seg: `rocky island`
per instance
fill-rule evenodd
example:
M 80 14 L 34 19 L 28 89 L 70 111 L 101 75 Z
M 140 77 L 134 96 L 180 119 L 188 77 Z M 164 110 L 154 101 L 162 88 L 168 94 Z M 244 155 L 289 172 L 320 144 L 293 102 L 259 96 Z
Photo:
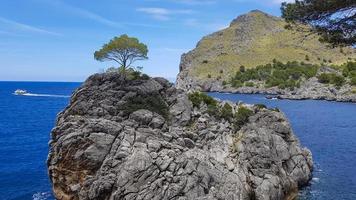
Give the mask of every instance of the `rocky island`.
M 310 150 L 301 147 L 284 114 L 277 109 L 269 109 L 262 105 L 251 105 L 219 101 L 200 93 L 188 93 L 175 87 L 164 78 L 137 77 L 129 80 L 119 73 L 104 73 L 91 76 L 72 96 L 69 106 L 58 115 L 57 123 L 51 134 L 50 149 L 48 160 L 48 169 L 55 197 L 60 200 L 129 199 L 156 199 L 187 200 L 194 199 L 257 200 L 293 199 L 297 196 L 299 188 L 305 186 L 311 178 L 313 166 Z
M 314 34 L 307 34 L 301 31 L 288 29 L 288 24 L 281 18 L 275 17 L 258 10 L 254 10 L 233 20 L 228 28 L 204 37 L 197 45 L 195 49 L 183 55 L 181 59 L 180 70 L 177 80 L 177 87 L 187 91 L 196 91 L 242 93 L 252 94 L 257 93 L 276 95 L 280 98 L 297 99 L 317 99 L 352 102 L 356 102 L 356 53 L 354 48 L 348 47 L 331 48 L 327 44 L 319 42 L 319 36 Z

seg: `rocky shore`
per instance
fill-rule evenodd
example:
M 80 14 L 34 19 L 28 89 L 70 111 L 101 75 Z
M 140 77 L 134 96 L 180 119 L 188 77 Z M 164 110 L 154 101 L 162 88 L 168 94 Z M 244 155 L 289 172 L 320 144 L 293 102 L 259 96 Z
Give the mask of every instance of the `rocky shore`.
M 281 99 L 302 100 L 310 99 L 317 100 L 323 100 L 343 102 L 356 102 L 356 94 L 353 90 L 353 87 L 347 84 L 339 88 L 332 85 L 325 84 L 319 83 L 317 78 L 314 77 L 308 80 L 307 80 L 301 84 L 300 88 L 295 88 L 295 90 L 285 89 L 281 89 L 277 87 L 266 88 L 264 87 L 245 87 L 234 88 L 228 85 L 223 86 L 221 82 L 215 81 L 211 82 L 205 81 L 200 82 L 200 81 L 190 79 L 189 83 L 185 82 L 190 78 L 186 78 L 183 80 L 179 80 L 178 88 L 188 91 L 194 91 L 215 92 L 228 93 L 251 94 L 261 94 L 272 95 L 277 98 Z
M 219 199 L 232 200 L 238 199 L 245 200 L 293 199 L 297 195 L 299 187 L 307 185 L 312 175 L 313 164 L 310 150 L 301 147 L 298 140 L 292 131 L 289 123 L 283 113 L 260 106 L 237 104 L 229 102 L 218 102 L 217 108 L 222 109 L 227 103 L 231 108 L 234 115 L 229 118 L 218 118 L 208 111 L 209 107 L 203 102 L 198 106 L 194 106 L 186 92 L 176 88 L 163 78 L 128 80 L 117 73 L 92 75 L 73 95 L 69 106 L 58 115 L 57 123 L 51 134 L 50 149 L 48 160 L 48 169 L 55 197 L 60 200 L 125 199 L 162 199 L 185 200 L 196 199 L 215 200 Z M 232 118 L 239 115 L 241 106 L 252 112 L 244 123 L 237 129 Z

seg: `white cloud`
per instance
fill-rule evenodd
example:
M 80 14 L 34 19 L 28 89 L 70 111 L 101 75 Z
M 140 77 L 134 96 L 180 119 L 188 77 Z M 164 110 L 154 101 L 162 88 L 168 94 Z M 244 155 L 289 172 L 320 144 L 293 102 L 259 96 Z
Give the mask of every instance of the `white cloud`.
M 158 20 L 169 20 L 171 16 L 171 15 L 182 14 L 191 14 L 195 12 L 193 11 L 188 9 L 186 10 L 175 10 L 162 8 L 156 7 L 141 7 L 143 8 L 138 8 L 137 11 L 145 13 L 149 15 Z
M 46 2 L 49 3 L 55 6 L 60 7 L 63 9 L 67 10 L 69 12 L 87 19 L 90 19 L 97 22 L 107 26 L 113 27 L 115 28 L 122 27 L 122 24 L 116 22 L 111 20 L 92 12 L 81 8 L 75 7 L 58 0 L 52 0 Z
M 0 23 L 6 24 L 7 25 L 13 29 L 17 31 L 21 31 L 37 33 L 42 34 L 57 36 L 60 36 L 60 34 L 43 29 L 39 28 L 29 25 L 21 23 L 8 19 L 0 17 Z M 4 31 L 3 33 L 5 33 Z
M 59 0 L 45 0 L 47 3 L 60 8 L 74 15 L 75 15 L 79 16 L 83 18 L 92 20 L 104 25 L 115 28 L 122 28 L 126 26 L 140 27 L 153 28 L 164 28 L 164 27 L 154 24 L 139 23 L 121 22 L 116 22 L 114 21 L 97 14 L 87 10 L 70 5 Z

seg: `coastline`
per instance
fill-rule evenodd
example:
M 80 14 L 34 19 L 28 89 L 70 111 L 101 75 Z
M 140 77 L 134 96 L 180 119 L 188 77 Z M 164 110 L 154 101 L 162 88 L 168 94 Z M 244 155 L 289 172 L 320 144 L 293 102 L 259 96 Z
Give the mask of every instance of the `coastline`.
M 197 80 L 193 78 L 189 77 L 182 78 L 181 76 L 178 76 L 177 83 L 177 88 L 187 91 L 217 92 L 221 93 L 244 94 L 255 94 L 272 95 L 279 99 L 300 100 L 322 100 L 340 102 L 347 102 L 356 103 L 356 93 L 353 93 L 355 87 L 348 84 L 338 88 L 332 85 L 325 84 L 319 83 L 316 77 L 311 78 L 303 83 L 300 87 L 293 90 L 287 89 L 281 89 L 277 87 L 272 87 L 268 88 L 262 87 L 247 87 L 245 86 L 237 88 L 234 88 L 229 85 L 223 86 L 221 82 L 217 81 L 207 81 Z
M 281 100 L 308 100 L 327 101 L 331 102 L 348 103 L 356 103 L 353 99 L 333 99 L 322 97 L 313 98 L 315 97 L 296 96 L 287 96 L 283 94 L 279 94 L 262 92 L 257 92 L 251 93 L 245 92 L 227 91 L 202 91 L 205 92 L 227 94 L 239 94 L 252 95 L 256 94 L 265 95 L 265 98 L 268 99 L 273 99 L 275 98 Z
M 273 98 L 281 99 L 294 100 L 321 100 L 338 102 L 351 103 L 356 103 L 356 96 L 354 95 L 335 96 L 331 96 L 325 95 L 317 96 L 309 94 L 293 94 L 286 92 L 279 92 L 281 91 L 275 92 L 268 92 L 271 90 L 258 90 L 259 89 L 257 88 L 252 88 L 254 89 L 258 89 L 249 91 L 236 89 L 229 90 L 229 89 L 225 90 L 225 89 L 220 91 L 214 90 L 204 91 L 207 92 L 230 93 L 233 94 L 258 94 L 267 95 L 266 98 L 270 98 L 267 96 L 270 95 L 272 99 Z

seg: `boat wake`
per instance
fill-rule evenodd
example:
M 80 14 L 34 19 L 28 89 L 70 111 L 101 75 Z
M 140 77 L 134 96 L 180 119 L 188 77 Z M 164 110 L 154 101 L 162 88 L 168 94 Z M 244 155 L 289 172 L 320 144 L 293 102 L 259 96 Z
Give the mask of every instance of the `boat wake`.
M 26 94 L 22 94 L 22 96 L 27 96 L 42 97 L 51 97 L 64 98 L 68 98 L 71 96 L 65 95 L 59 95 L 43 94 L 38 94 L 28 93 L 24 93 Z
M 30 93 L 25 90 L 18 89 L 12 94 L 19 96 L 27 96 L 42 97 L 51 97 L 64 98 L 68 98 L 71 96 L 65 95 L 60 95 L 44 94 L 38 94 Z

